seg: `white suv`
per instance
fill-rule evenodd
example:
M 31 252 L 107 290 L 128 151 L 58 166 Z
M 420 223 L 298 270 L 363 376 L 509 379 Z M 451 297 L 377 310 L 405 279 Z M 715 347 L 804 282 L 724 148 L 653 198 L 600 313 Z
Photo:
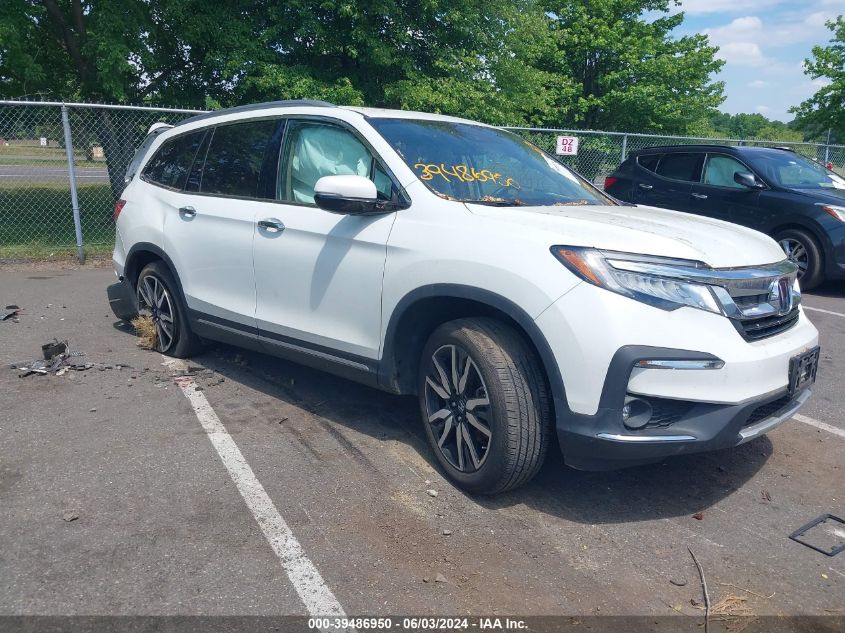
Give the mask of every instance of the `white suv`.
M 666 456 L 734 446 L 762 435 L 793 415 L 808 398 L 818 363 L 817 331 L 802 312 L 795 269 L 774 241 L 758 232 L 723 222 L 660 209 L 620 204 L 517 135 L 482 124 L 444 116 L 301 101 L 268 103 L 203 114 L 169 129 L 155 128 L 132 163 L 122 200 L 117 203 L 114 266 L 120 282 L 108 288 L 115 315 L 130 319 L 139 309 L 156 321 L 159 351 L 176 357 L 191 354 L 206 340 L 221 341 L 287 358 L 395 393 L 416 395 L 431 448 L 444 471 L 462 488 L 493 494 L 523 484 L 537 472 L 556 433 L 566 462 L 579 469 L 606 469 L 657 460 Z

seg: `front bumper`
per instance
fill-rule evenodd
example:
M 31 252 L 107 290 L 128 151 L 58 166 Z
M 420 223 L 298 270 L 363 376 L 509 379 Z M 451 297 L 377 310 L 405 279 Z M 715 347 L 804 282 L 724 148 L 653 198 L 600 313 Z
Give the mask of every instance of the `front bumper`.
M 561 378 L 557 379 L 550 372 L 559 439 L 566 463 L 581 469 L 608 469 L 655 461 L 673 455 L 732 447 L 769 431 L 796 412 L 809 395 L 809 391 L 786 398 L 791 358 L 818 345 L 818 333 L 802 311 L 797 322 L 784 332 L 755 341 L 745 341 L 727 317 L 686 307 L 667 312 L 582 283 L 553 304 L 534 320 L 547 341 Z M 672 413 L 637 431 L 623 425 L 622 410 L 627 398 L 645 399 Z M 716 361 L 716 368 L 680 370 L 640 367 L 636 361 L 647 360 Z
M 675 401 L 659 398 L 645 398 L 657 406 L 668 402 L 668 413 L 660 417 L 657 425 L 636 430 L 628 429 L 623 422 L 622 409 L 629 393 L 624 386 L 636 361 L 642 358 L 656 358 L 686 360 L 704 360 L 714 358 L 707 354 L 629 345 L 619 350 L 611 363 L 605 382 L 600 407 L 595 415 L 583 415 L 571 412 L 566 407 L 557 409 L 557 434 L 567 465 L 584 470 L 608 470 L 657 461 L 669 456 L 715 450 L 737 446 L 769 432 L 793 416 L 812 394 L 809 387 L 791 396 L 785 389 L 736 404 L 720 404 L 691 401 Z

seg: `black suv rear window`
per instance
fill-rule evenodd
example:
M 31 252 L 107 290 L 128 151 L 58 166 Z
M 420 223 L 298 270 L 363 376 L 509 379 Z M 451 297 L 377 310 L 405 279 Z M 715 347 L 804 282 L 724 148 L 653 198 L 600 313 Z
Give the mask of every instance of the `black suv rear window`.
M 667 154 L 662 157 L 657 168 L 657 173 L 664 177 L 677 180 L 688 181 L 698 181 L 700 173 L 703 154 L 685 153 L 678 153 L 674 154 Z
M 164 186 L 177 189 L 183 189 L 197 150 L 203 139 L 205 130 L 187 134 L 165 141 L 156 153 L 145 166 L 142 176 L 145 180 Z
M 647 155 L 642 155 L 637 157 L 637 161 L 638 165 L 650 171 L 655 172 L 659 161 L 662 155 L 660 154 L 651 154 Z

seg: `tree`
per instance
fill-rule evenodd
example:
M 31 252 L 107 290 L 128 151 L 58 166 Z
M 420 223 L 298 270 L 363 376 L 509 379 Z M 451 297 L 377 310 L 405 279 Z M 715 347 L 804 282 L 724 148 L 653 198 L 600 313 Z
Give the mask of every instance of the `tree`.
M 554 40 L 554 46 L 542 62 L 542 68 L 553 75 L 567 78 L 569 86 L 556 101 L 552 124 L 576 128 L 684 133 L 695 123 L 707 118 L 723 100 L 723 82 L 711 82 L 711 75 L 719 71 L 724 63 L 714 57 L 718 49 L 710 46 L 705 35 L 696 35 L 674 38 L 671 32 L 683 22 L 683 13 L 650 19 L 645 16 L 668 12 L 670 0 L 546 0 L 542 3 Z
M 238 94 L 240 100 L 253 100 L 281 94 L 290 97 L 315 96 L 341 103 L 423 110 L 477 118 L 490 123 L 522 123 L 550 105 L 545 86 L 551 79 L 530 64 L 547 38 L 542 14 L 532 0 L 506 0 L 492 5 L 484 0 L 356 0 L 316 3 L 305 0 L 271 7 L 265 42 L 276 54 L 262 62 L 250 65 Z
M 157 103 L 202 106 L 208 97 L 225 98 L 245 61 L 260 51 L 259 1 L 217 0 L 209 4 L 203 0 L 4 0 L 0 5 L 0 96 L 35 96 L 71 101 L 139 103 L 154 99 Z M 123 188 L 123 174 L 135 148 L 129 140 L 138 137 L 130 119 L 101 109 L 92 122 L 107 159 L 112 192 L 116 199 Z
M 796 124 L 807 133 L 808 137 L 815 139 L 826 138 L 829 129 L 839 137 L 845 137 L 845 18 L 840 16 L 836 20 L 825 23 L 834 35 L 827 47 L 817 46 L 812 49 L 813 58 L 804 60 L 805 73 L 815 80 L 821 80 L 827 82 L 810 98 L 789 111 L 796 114 Z

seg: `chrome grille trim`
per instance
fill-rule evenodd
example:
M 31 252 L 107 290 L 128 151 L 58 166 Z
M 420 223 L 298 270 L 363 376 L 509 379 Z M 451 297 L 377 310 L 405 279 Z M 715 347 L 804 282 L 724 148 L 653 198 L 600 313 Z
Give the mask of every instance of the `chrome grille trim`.
M 798 309 L 801 299 L 800 293 L 794 287 L 799 267 L 786 259 L 777 263 L 758 266 L 721 269 L 710 268 L 699 263 L 687 265 L 673 262 L 662 264 L 654 262 L 614 259 L 612 253 L 606 253 L 608 264 L 619 270 L 690 282 L 707 286 L 718 303 L 723 315 L 731 319 L 737 330 L 745 339 L 751 341 L 758 340 L 781 333 L 796 324 L 801 313 Z

